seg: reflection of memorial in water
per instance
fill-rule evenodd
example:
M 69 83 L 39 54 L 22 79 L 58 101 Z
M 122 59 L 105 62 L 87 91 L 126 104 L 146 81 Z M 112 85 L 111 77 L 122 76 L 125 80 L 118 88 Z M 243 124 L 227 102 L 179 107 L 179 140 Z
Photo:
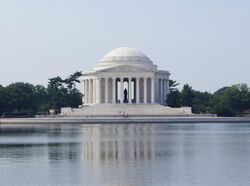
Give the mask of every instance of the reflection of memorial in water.
M 87 160 L 101 161 L 110 160 L 115 160 L 119 161 L 126 160 L 139 160 L 154 159 L 154 137 L 153 126 L 145 125 L 120 125 L 116 127 L 113 125 L 104 126 L 92 127 L 86 129 L 84 136 L 85 140 L 83 143 L 83 149 L 84 159 Z

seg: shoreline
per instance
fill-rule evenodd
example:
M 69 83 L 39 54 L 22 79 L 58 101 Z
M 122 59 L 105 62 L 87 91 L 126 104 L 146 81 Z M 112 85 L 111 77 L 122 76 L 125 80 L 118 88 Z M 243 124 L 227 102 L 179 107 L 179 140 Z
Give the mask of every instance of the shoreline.
M 140 117 L 90 117 L 56 117 L 52 117 L 30 118 L 4 118 L 0 119 L 0 125 L 3 124 L 131 124 L 129 123 L 138 124 L 147 124 L 162 123 L 160 124 L 169 123 L 250 123 L 250 117 L 191 117 L 193 116 L 185 117 L 145 117 Z

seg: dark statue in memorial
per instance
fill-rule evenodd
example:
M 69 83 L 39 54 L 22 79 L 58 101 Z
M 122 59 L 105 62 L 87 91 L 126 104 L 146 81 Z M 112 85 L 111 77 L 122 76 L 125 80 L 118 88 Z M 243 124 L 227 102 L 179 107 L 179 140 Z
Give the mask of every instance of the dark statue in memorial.
M 128 92 L 126 88 L 124 90 L 124 102 L 127 103 L 128 101 Z

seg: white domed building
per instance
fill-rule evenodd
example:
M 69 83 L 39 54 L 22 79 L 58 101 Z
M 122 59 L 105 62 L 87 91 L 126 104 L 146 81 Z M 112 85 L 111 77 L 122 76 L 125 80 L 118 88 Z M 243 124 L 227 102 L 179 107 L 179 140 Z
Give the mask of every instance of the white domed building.
M 162 105 L 166 105 L 166 98 L 169 91 L 169 77 L 170 73 L 168 71 L 158 70 L 156 65 L 145 55 L 141 52 L 135 49 L 126 47 L 122 47 L 113 50 L 104 56 L 95 66 L 93 72 L 87 72 L 83 74 L 84 90 L 84 103 L 88 105 L 93 104 L 111 103 L 116 104 L 116 103 L 123 104 L 147 104 L 158 103 Z
M 78 109 L 69 109 L 71 110 L 63 113 L 67 115 L 70 111 L 70 115 L 91 116 L 115 116 L 122 113 L 131 116 L 143 116 L 176 115 L 182 115 L 191 114 L 190 109 L 178 108 L 173 108 L 166 106 L 167 95 L 169 92 L 169 80 L 170 72 L 163 70 L 158 70 L 158 67 L 145 55 L 141 52 L 133 48 L 124 47 L 113 50 L 105 55 L 95 66 L 93 71 L 89 72 L 84 72 L 82 76 L 82 80 L 84 92 L 83 101 L 83 107 Z

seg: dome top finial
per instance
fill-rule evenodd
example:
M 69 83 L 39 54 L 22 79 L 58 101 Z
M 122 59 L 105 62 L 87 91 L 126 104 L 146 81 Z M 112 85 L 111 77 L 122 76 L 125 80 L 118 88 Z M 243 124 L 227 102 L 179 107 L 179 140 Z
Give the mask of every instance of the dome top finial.
M 138 50 L 134 48 L 128 47 L 119 47 L 121 48 L 117 48 L 111 51 L 104 56 L 107 57 L 119 57 L 117 56 L 123 57 L 121 56 L 125 57 L 124 56 L 128 57 L 131 56 L 146 57 L 143 53 Z

